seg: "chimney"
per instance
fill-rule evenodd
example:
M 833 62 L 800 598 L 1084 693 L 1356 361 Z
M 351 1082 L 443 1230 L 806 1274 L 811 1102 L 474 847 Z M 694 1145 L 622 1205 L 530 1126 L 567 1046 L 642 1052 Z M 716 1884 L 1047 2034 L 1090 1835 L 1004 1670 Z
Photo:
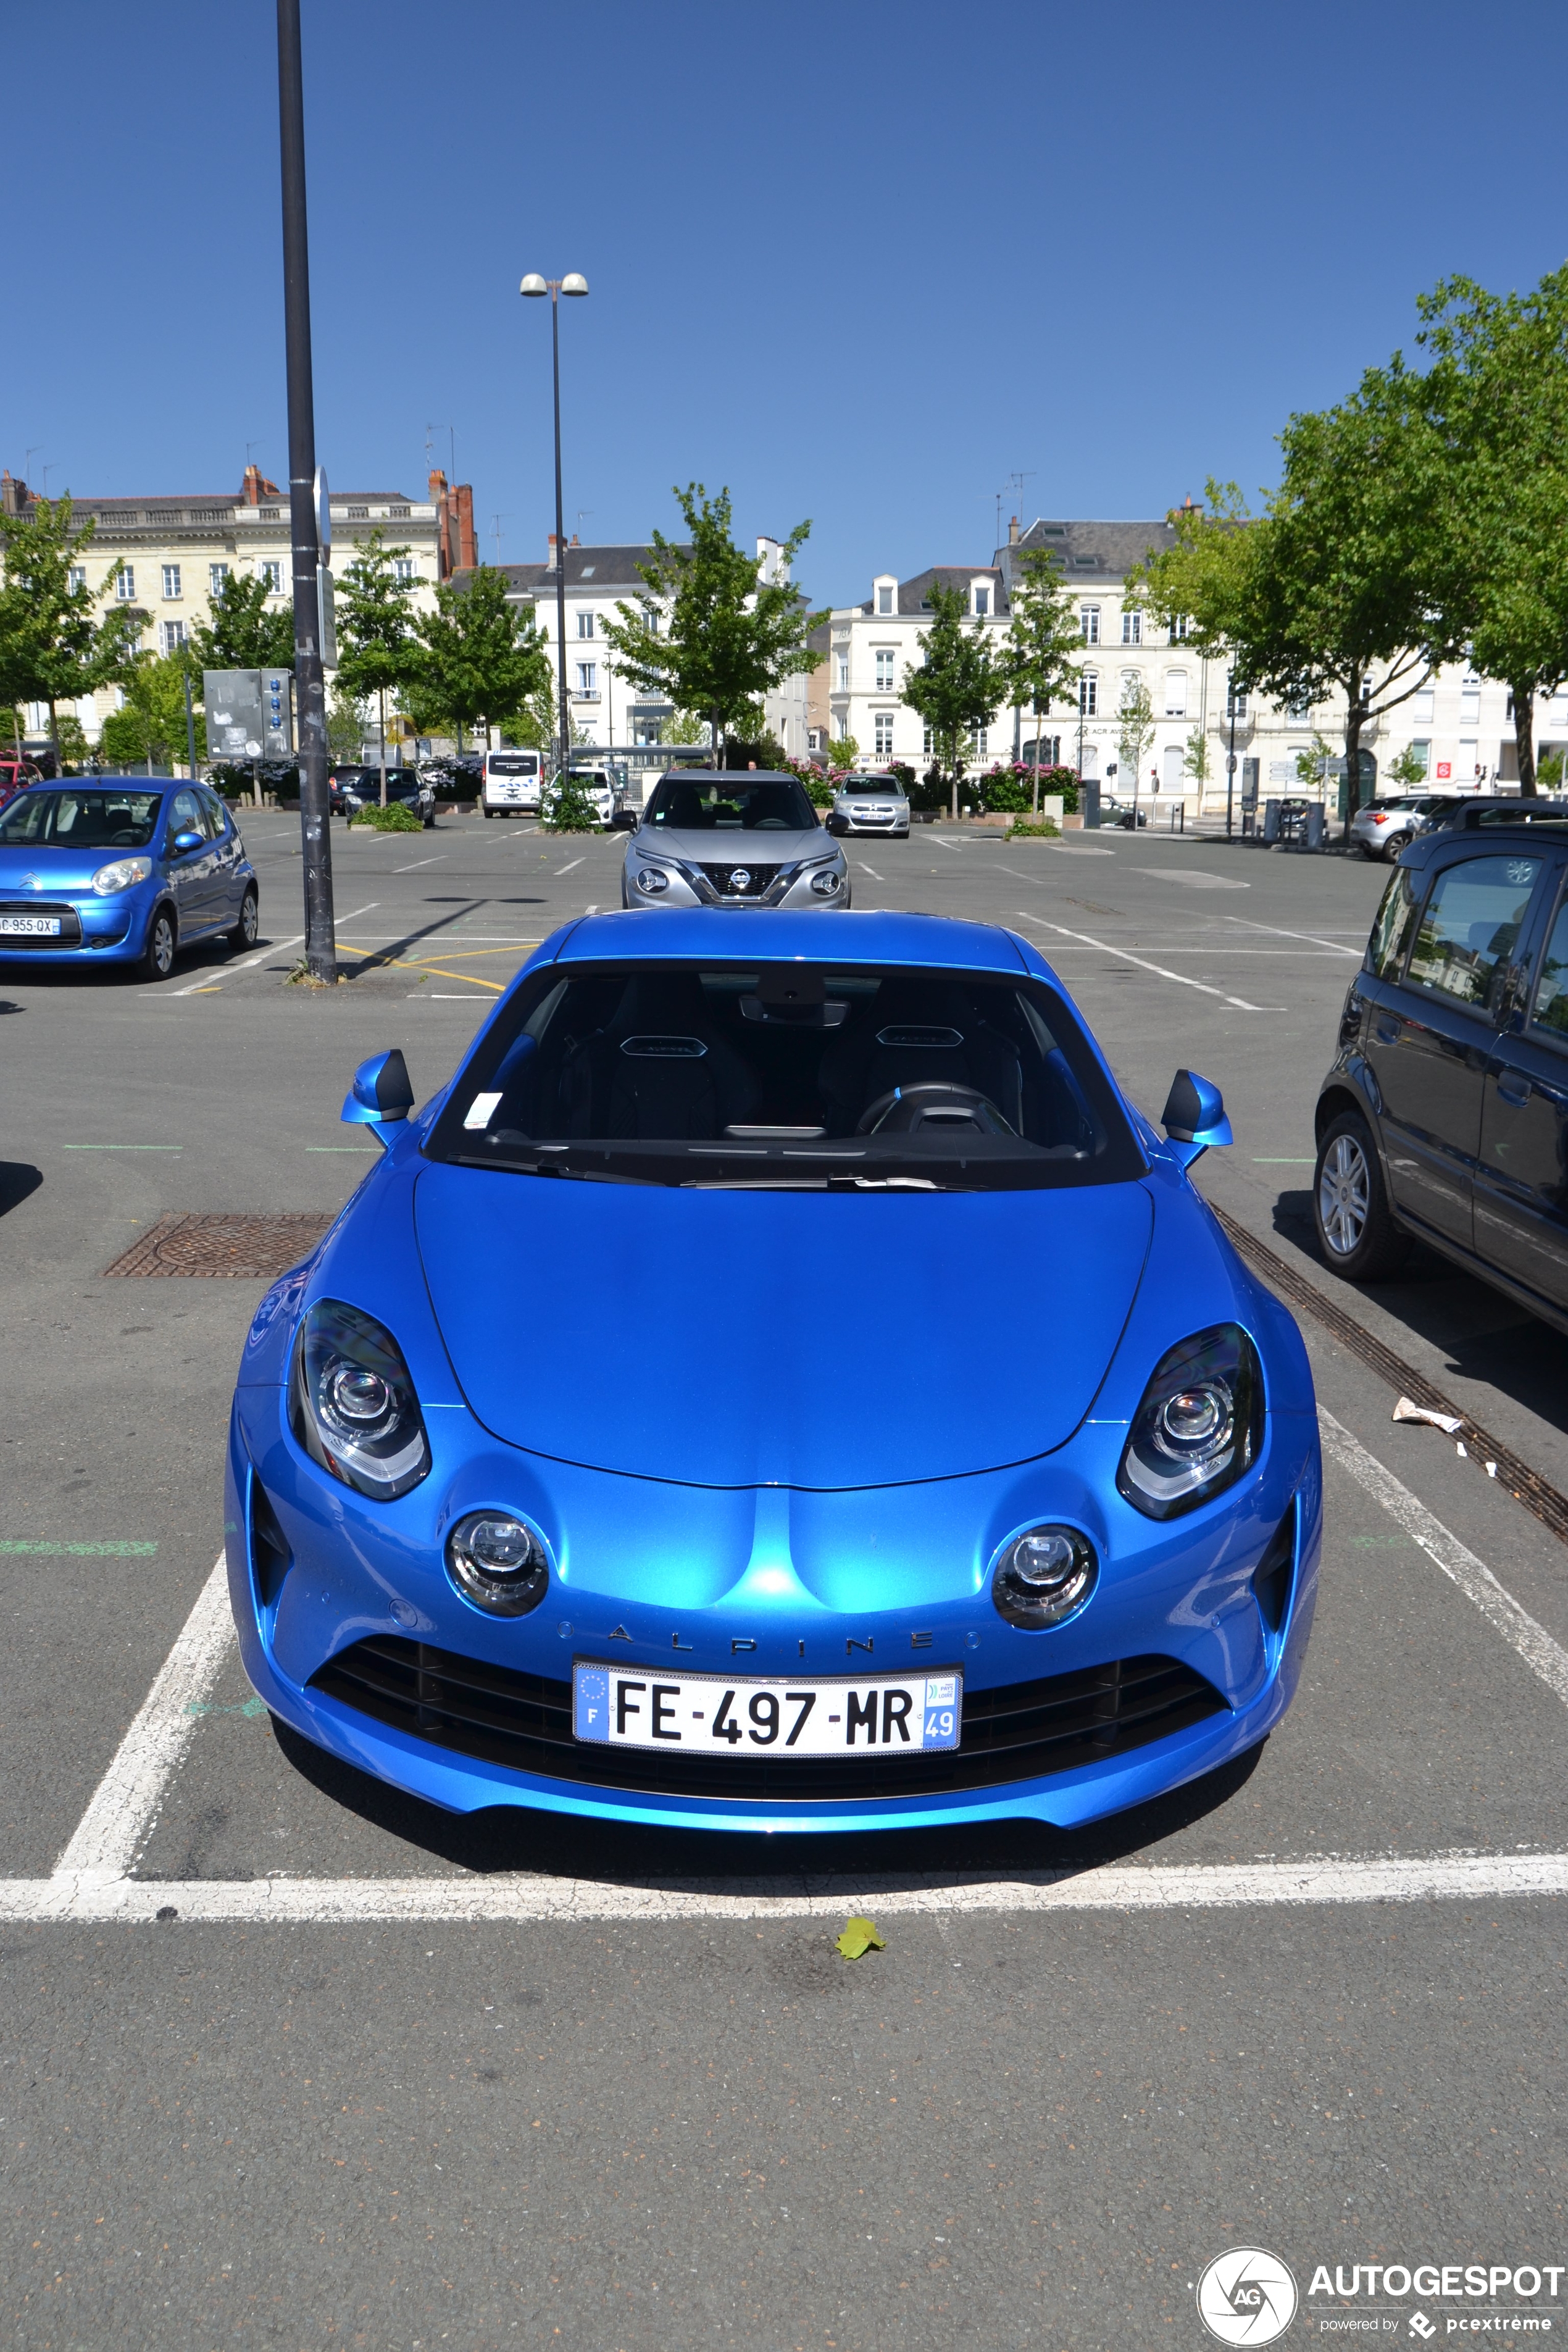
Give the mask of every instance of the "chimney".
M 445 495 L 447 488 L 447 478 L 443 470 L 436 469 L 429 472 L 427 484 L 429 499 L 432 503 L 438 504 Z
M 1013 515 L 1009 520 L 1008 541 L 1009 547 L 1016 547 L 1019 541 L 1020 531 L 1018 515 Z
M 552 571 L 556 567 L 558 541 L 555 534 L 552 532 L 547 535 L 547 569 Z
M 0 478 L 0 511 L 9 515 L 19 515 L 25 511 L 29 495 L 25 480 L 12 478 L 7 468 Z
M 254 506 L 258 505 L 263 496 L 277 497 L 280 495 L 278 486 L 263 476 L 258 467 L 252 463 L 246 466 L 241 495 L 245 503 Z
M 456 485 L 451 495 L 456 507 L 460 568 L 470 571 L 476 568 L 479 562 L 476 533 L 474 525 L 471 485 Z
M 578 535 L 574 533 L 571 538 L 569 544 L 571 549 L 576 549 L 580 547 L 580 542 Z

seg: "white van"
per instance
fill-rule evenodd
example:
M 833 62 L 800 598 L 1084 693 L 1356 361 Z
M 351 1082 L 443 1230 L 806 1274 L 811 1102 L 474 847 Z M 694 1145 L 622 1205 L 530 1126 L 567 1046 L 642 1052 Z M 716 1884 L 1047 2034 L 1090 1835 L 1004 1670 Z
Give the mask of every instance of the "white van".
M 524 814 L 537 815 L 540 812 L 542 756 L 536 751 L 508 749 L 490 751 L 486 754 L 480 791 L 480 803 L 485 819 L 498 815 Z

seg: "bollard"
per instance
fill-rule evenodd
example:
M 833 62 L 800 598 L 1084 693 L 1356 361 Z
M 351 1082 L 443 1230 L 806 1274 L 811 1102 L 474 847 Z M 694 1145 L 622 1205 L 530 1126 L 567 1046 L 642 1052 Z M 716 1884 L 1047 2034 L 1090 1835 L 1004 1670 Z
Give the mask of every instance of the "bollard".
M 1263 826 L 1263 837 L 1266 844 L 1272 845 L 1278 842 L 1279 834 L 1279 802 L 1276 797 L 1266 800 Z
M 1321 804 L 1310 805 L 1306 813 L 1305 845 L 1309 850 L 1321 850 L 1323 845 L 1324 827 L 1324 811 Z

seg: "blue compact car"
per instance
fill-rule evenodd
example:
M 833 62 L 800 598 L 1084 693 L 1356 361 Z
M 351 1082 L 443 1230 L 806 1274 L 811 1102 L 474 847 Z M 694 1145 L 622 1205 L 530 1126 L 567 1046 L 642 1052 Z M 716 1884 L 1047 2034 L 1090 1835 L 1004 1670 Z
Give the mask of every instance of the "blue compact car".
M 239 950 L 255 945 L 258 929 L 258 887 L 241 836 L 219 798 L 205 786 L 155 776 L 72 780 L 30 785 L 0 813 L 0 956 L 25 956 L 29 962 L 118 964 L 135 976 L 156 981 L 169 977 L 179 948 L 205 937 L 226 933 Z
M 1159 1134 L 1122 1096 L 1060 982 L 1027 942 L 988 926 L 895 914 L 696 910 L 583 919 L 546 940 L 492 1012 L 456 1076 L 419 1111 L 399 1052 L 363 1065 L 343 1110 L 386 1148 L 322 1244 L 263 1299 L 243 1349 L 226 1465 L 229 1580 L 247 1673 L 275 1715 L 340 1759 L 455 1811 L 503 1804 L 696 1829 L 816 1832 L 924 1826 L 1010 1816 L 1079 1825 L 1201 1776 L 1260 1742 L 1289 1705 L 1310 1635 L 1320 1542 L 1321 1465 L 1311 1378 L 1296 1325 L 1234 1255 L 1186 1172 L 1229 1129 L 1215 1087 L 1178 1072 Z

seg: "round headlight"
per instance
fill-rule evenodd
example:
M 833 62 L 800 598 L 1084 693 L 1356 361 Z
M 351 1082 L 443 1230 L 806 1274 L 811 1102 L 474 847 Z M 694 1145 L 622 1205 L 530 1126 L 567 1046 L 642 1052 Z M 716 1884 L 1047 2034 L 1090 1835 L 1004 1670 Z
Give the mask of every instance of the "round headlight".
M 121 893 L 146 880 L 152 873 L 151 860 L 139 856 L 116 861 L 100 869 L 93 875 L 91 886 L 96 894 L 107 896 Z
M 529 1612 L 542 1600 L 548 1586 L 548 1562 L 541 1539 L 526 1523 L 506 1513 L 490 1511 L 468 1514 L 454 1527 L 447 1541 L 447 1565 L 458 1591 L 489 1613 L 515 1616 Z
M 656 866 L 647 866 L 639 868 L 635 877 L 636 886 L 643 895 L 650 897 L 661 894 L 668 889 L 670 878 L 665 871 Z
M 843 875 L 834 868 L 829 867 L 814 874 L 811 879 L 811 888 L 816 894 L 829 898 L 838 895 L 843 886 Z
M 1088 1601 L 1097 1580 L 1098 1565 L 1093 1547 L 1082 1531 L 1064 1524 L 1049 1523 L 1031 1528 L 1004 1546 L 993 1567 L 992 1597 L 994 1605 L 1006 1621 L 1026 1630 L 1042 1630 L 1060 1623 Z

